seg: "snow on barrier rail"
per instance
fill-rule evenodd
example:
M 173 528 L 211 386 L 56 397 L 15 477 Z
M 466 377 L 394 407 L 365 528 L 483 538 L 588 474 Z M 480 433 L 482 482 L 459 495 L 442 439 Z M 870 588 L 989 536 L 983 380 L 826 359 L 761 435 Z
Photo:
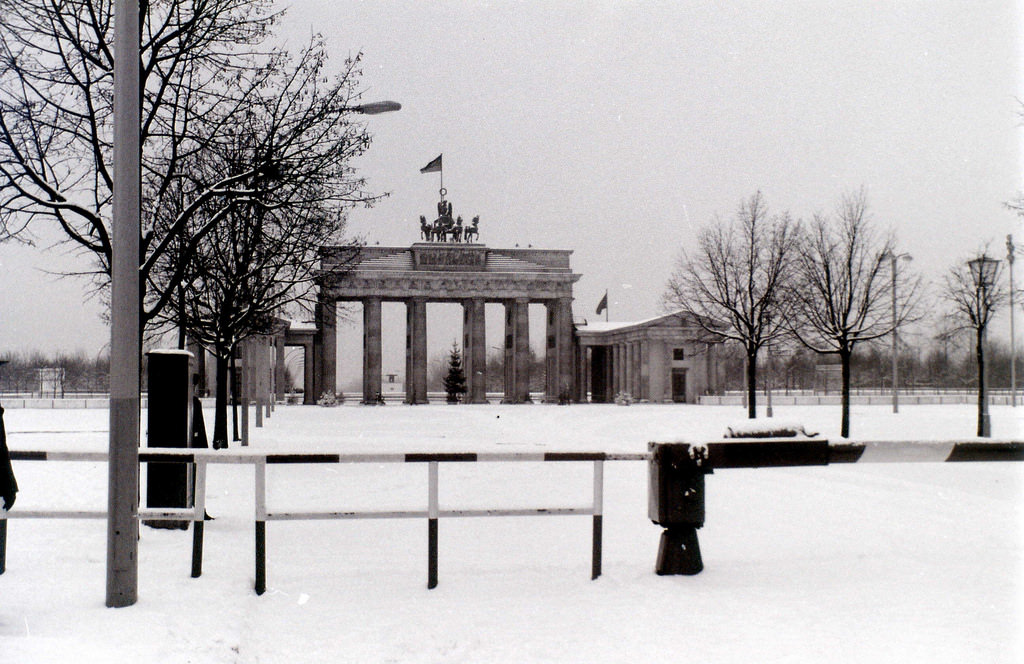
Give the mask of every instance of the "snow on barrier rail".
M 659 448 L 670 448 L 693 464 L 686 481 L 700 477 L 698 526 L 695 517 L 689 520 L 694 528 L 703 525 L 703 475 L 717 469 L 828 465 L 838 463 L 971 462 L 1024 461 L 1024 442 L 979 440 L 961 441 L 844 441 L 836 443 L 815 439 L 747 439 L 705 442 L 701 444 L 675 443 L 650 443 L 648 453 L 560 452 L 530 453 L 414 453 L 352 454 L 315 452 L 277 453 L 254 450 L 236 451 L 165 448 L 145 448 L 139 452 L 140 463 L 188 463 L 196 465 L 194 507 L 185 508 L 138 509 L 137 518 L 149 521 L 193 521 L 192 578 L 201 576 L 206 504 L 206 468 L 208 464 L 249 464 L 254 465 L 256 592 L 261 595 L 266 589 L 266 521 L 386 518 L 426 518 L 428 522 L 428 588 L 437 586 L 437 519 L 452 517 L 549 515 L 592 515 L 592 579 L 600 576 L 603 504 L 603 463 L 607 461 L 647 461 L 652 464 L 652 520 L 672 531 L 671 516 L 659 514 L 654 495 L 656 479 L 653 467 Z M 428 471 L 427 507 L 423 510 L 397 511 L 339 511 L 305 512 L 268 511 L 266 495 L 266 465 L 271 464 L 336 464 L 341 463 L 426 463 Z M 440 510 L 438 502 L 438 466 L 442 463 L 465 463 L 471 462 L 593 462 L 593 501 L 586 506 L 521 509 Z M 4 571 L 8 518 L 107 518 L 106 510 L 15 510 L 10 513 L 0 508 L 0 574 Z M 12 461 L 107 462 L 107 452 L 79 452 L 10 450 Z M 663 562 L 659 551 L 658 574 L 693 573 L 672 571 L 674 562 Z M 698 563 L 699 556 L 694 529 L 693 543 Z

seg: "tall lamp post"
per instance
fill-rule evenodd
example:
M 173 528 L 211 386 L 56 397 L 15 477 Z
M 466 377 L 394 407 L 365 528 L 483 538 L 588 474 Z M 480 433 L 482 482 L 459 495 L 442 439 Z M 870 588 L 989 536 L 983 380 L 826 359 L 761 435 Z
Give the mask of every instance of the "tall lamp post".
M 140 365 L 139 258 L 141 170 L 139 126 L 141 119 L 139 60 L 140 31 L 139 24 L 139 3 L 134 0 L 114 0 L 114 73 L 113 175 L 111 289 L 111 336 L 106 579 L 106 607 L 124 607 L 136 604 L 138 579 L 138 451 L 140 428 Z M 397 110 L 401 107 L 395 102 L 374 102 L 349 108 L 357 113 L 374 114 Z
M 984 364 L 984 341 L 990 306 L 988 299 L 988 291 L 994 284 L 999 261 L 984 254 L 968 262 L 975 290 L 975 300 L 977 308 L 977 343 L 976 350 L 978 365 L 978 421 L 977 436 L 982 437 L 991 437 L 991 425 L 988 406 L 987 381 Z
M 892 346 L 891 357 L 892 379 L 892 413 L 898 413 L 898 329 L 897 304 L 897 286 L 898 266 L 899 260 L 912 261 L 912 256 L 908 253 L 887 252 L 881 256 L 890 260 L 892 296 Z
M 1011 407 L 1016 407 L 1016 358 L 1015 325 L 1015 300 L 1013 274 L 1013 269 L 1016 250 L 1012 235 L 1007 235 L 1006 243 L 1007 249 L 1007 257 L 1009 276 L 1009 296 L 1010 340 L 1010 377 L 1011 399 Z

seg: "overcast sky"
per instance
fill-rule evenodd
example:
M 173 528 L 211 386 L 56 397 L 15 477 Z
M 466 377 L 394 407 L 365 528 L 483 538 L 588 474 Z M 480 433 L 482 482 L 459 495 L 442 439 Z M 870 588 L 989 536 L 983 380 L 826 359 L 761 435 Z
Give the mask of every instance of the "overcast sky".
M 1007 0 L 877 2 L 844 0 L 789 2 L 495 2 L 292 0 L 280 36 L 296 48 L 315 30 L 323 33 L 338 66 L 348 54 L 363 52 L 365 100 L 391 99 L 403 103 L 401 112 L 367 118 L 375 143 L 358 164 L 373 190 L 392 194 L 375 208 L 352 211 L 349 228 L 371 244 L 406 246 L 418 240 L 418 217 L 435 211 L 439 176 L 418 169 L 444 152 L 444 183 L 456 214 L 481 217 L 480 241 L 494 248 L 521 246 L 573 249 L 572 267 L 583 275 L 575 290 L 574 316 L 595 319 L 594 308 L 607 288 L 612 320 L 642 319 L 660 313 L 660 296 L 680 250 L 716 215 L 730 216 L 741 199 L 761 189 L 771 209 L 801 218 L 832 209 L 842 193 L 865 186 L 875 220 L 894 229 L 900 248 L 914 254 L 913 268 L 932 280 L 986 244 L 1002 257 L 1007 232 L 1024 239 L 1017 218 L 1002 205 L 1024 187 L 1021 181 L 1021 7 Z M 0 350 L 53 349 L 99 351 L 108 339 L 95 303 L 83 303 L 84 283 L 55 280 L 39 271 L 57 255 L 2 245 L 0 249 Z

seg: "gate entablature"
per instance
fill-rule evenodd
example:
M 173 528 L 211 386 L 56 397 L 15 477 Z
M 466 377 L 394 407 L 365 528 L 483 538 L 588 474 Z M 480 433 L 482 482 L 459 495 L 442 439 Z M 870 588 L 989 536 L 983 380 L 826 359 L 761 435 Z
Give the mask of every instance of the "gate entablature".
M 434 243 L 416 243 L 409 247 L 362 247 L 353 261 L 350 248 L 323 247 L 320 274 L 321 298 L 336 301 L 360 300 L 369 297 L 390 301 L 403 301 L 415 296 L 438 302 L 456 302 L 477 297 L 492 302 L 524 298 L 534 302 L 572 297 L 572 286 L 582 275 L 572 273 L 569 260 L 572 250 L 512 249 L 490 249 L 483 245 Z
M 542 302 L 547 308 L 545 401 L 557 401 L 574 392 L 572 337 L 572 288 L 582 275 L 573 273 L 570 264 L 571 250 L 521 249 L 490 249 L 484 245 L 426 242 L 404 247 L 361 247 L 354 256 L 350 247 L 321 247 L 320 292 L 317 314 L 322 392 L 335 391 L 336 353 L 335 313 L 338 300 L 363 302 L 364 346 L 363 369 L 363 403 L 377 403 L 381 385 L 381 301 L 403 301 L 407 306 L 406 403 L 426 403 L 426 302 L 457 302 L 463 304 L 463 354 L 469 390 L 467 398 L 471 403 L 486 403 L 486 348 L 483 304 L 496 301 L 505 305 L 505 402 L 519 403 L 529 400 L 529 303 Z

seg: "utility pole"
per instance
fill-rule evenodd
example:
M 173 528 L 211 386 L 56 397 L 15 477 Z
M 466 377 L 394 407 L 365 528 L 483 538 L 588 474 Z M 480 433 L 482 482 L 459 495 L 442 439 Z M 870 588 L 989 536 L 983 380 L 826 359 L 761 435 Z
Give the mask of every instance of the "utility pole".
M 115 0 L 114 122 L 114 177 L 112 231 L 110 405 L 108 484 L 106 607 L 132 606 L 137 600 L 138 576 L 138 494 L 139 486 L 138 453 L 140 424 L 140 305 L 139 262 L 140 212 L 140 139 L 139 4 L 137 0 Z

